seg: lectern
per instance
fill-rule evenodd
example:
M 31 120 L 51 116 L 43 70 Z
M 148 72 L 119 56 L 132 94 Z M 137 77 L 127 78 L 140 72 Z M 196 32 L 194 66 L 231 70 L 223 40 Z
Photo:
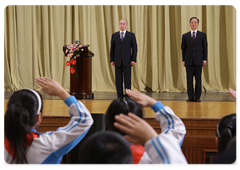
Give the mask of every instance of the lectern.
M 78 99 L 92 99 L 94 98 L 94 94 L 92 92 L 92 58 L 94 55 L 94 53 L 88 49 L 89 45 L 82 45 L 82 47 L 84 50 L 79 57 L 76 58 L 77 62 L 76 61 L 77 70 L 77 78 L 73 76 L 76 76 L 75 74 L 71 74 L 70 77 L 70 95 L 72 95 L 76 97 Z M 68 55 L 65 53 L 67 45 L 64 45 L 63 47 L 63 51 L 65 54 L 66 57 Z

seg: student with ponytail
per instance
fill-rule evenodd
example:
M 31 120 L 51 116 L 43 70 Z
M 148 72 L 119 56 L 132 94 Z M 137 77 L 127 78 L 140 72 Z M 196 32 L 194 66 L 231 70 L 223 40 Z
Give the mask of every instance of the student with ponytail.
M 5 147 L 4 152 L 5 161 L 8 163 L 28 163 L 32 164 L 47 163 L 49 164 L 60 163 L 62 157 L 81 141 L 90 128 L 93 122 L 91 115 L 83 103 L 77 101 L 75 97 L 70 95 L 55 81 L 45 77 L 44 78 L 38 77 L 35 83 L 39 84 L 44 92 L 51 96 L 58 96 L 68 105 L 71 118 L 69 123 L 65 127 L 61 127 L 56 130 L 43 133 L 39 133 L 34 129 L 41 124 L 42 117 L 43 103 L 41 95 L 37 92 L 31 89 L 22 89 L 14 92 L 10 98 L 8 103 L 4 121 L 4 132 L 5 138 L 4 143 Z

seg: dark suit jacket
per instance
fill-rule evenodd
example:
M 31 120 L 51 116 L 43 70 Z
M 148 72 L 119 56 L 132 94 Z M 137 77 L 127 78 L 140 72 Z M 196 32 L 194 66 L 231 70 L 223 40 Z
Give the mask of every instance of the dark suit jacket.
M 130 62 L 132 61 L 136 62 L 137 52 L 137 45 L 135 35 L 134 33 L 126 31 L 125 38 L 124 36 L 123 43 L 121 40 L 119 31 L 112 34 L 111 44 L 110 55 L 110 62 L 115 62 L 115 66 L 117 67 L 121 66 L 121 62 L 124 66 L 130 66 Z
M 197 65 L 202 65 L 204 60 L 208 61 L 207 60 L 208 47 L 206 34 L 203 32 L 197 31 L 197 35 L 195 40 L 193 41 L 191 37 L 191 31 L 190 31 L 182 35 L 182 42 L 181 46 L 182 50 L 182 61 L 185 62 L 185 66 L 189 66 L 194 64 Z

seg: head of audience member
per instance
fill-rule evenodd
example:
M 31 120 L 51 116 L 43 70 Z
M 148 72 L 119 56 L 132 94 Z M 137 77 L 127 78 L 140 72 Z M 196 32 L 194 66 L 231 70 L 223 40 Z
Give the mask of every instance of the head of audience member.
M 115 132 L 107 131 L 99 131 L 86 138 L 86 139 L 81 145 L 79 149 L 78 161 L 79 163 L 88 164 L 131 164 L 133 160 L 131 151 L 129 145 L 129 144 L 124 137 L 119 134 Z
M 218 146 L 218 150 L 219 152 L 224 151 L 228 143 L 232 138 L 236 136 L 236 115 L 234 112 L 233 114 L 229 114 L 223 117 L 222 117 L 217 126 L 216 133 L 216 142 Z
M 119 133 L 123 135 L 125 135 L 125 133 L 124 133 L 119 130 L 113 125 L 116 120 L 114 119 L 115 115 L 119 115 L 121 113 L 126 115 L 130 112 L 134 114 L 135 114 L 141 118 L 145 117 L 144 116 L 144 112 L 141 105 L 140 105 L 135 101 L 131 99 L 124 99 L 118 98 L 114 100 L 113 100 L 111 104 L 109 106 L 106 112 L 105 116 L 106 130 L 114 131 Z
M 237 135 L 235 135 L 228 143 L 224 151 L 219 153 L 218 154 L 214 160 L 213 164 L 216 165 L 236 165 L 237 163 Z
M 8 102 L 7 107 L 7 108 L 4 119 L 4 134 L 6 139 L 8 140 L 10 147 L 14 154 L 13 156 L 15 159 L 17 164 L 18 163 L 25 163 L 27 162 L 26 157 L 26 151 L 27 141 L 28 143 L 27 137 L 32 136 L 31 133 L 31 129 L 36 127 L 37 126 L 41 123 L 42 115 L 42 111 L 43 107 L 42 103 L 42 98 L 40 94 L 38 92 L 31 89 L 24 89 L 16 91 L 12 94 Z

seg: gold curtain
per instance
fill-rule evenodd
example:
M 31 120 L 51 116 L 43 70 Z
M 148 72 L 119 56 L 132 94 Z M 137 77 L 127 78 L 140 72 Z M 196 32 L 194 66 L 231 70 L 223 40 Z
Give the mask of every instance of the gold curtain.
M 186 71 L 182 64 L 181 47 L 181 40 L 182 34 L 190 31 L 189 20 L 192 16 L 198 17 L 200 21 L 198 30 L 206 32 L 208 41 L 208 60 L 207 65 L 203 68 L 202 79 L 204 91 L 225 91 L 230 87 L 236 90 L 236 9 L 232 6 L 8 6 L 5 8 L 4 33 L 4 89 L 12 91 L 22 88 L 30 88 L 39 89 L 34 81 L 34 77 L 39 76 L 46 76 L 56 80 L 65 88 L 69 90 L 70 84 L 70 74 L 69 67 L 64 66 L 67 59 L 64 55 L 62 49 L 63 45 L 74 43 L 77 40 L 81 40 L 81 44 L 90 44 L 90 50 L 94 52 L 92 67 L 92 91 L 115 91 L 115 74 L 114 67 L 110 65 L 110 48 L 111 34 L 119 30 L 118 23 L 121 18 L 127 19 L 128 23 L 128 30 L 135 33 L 138 45 L 137 64 L 132 67 L 132 88 L 140 90 L 151 89 L 154 91 L 186 91 Z

